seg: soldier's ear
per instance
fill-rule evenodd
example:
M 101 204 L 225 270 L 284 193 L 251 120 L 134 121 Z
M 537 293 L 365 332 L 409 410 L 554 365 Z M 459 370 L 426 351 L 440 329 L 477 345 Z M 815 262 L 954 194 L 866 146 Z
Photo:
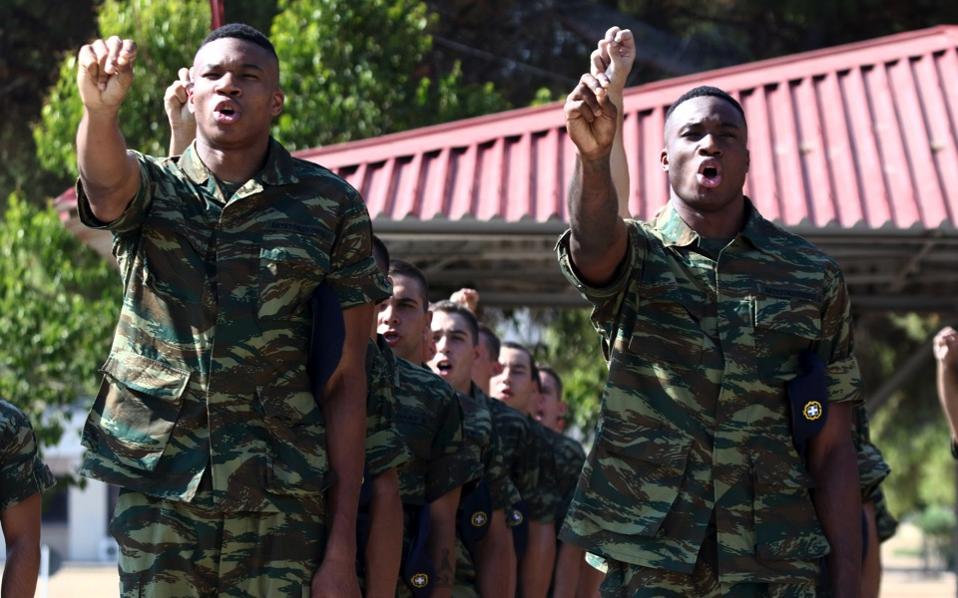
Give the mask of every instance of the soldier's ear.
M 270 109 L 271 114 L 274 118 L 282 113 L 285 100 L 285 96 L 283 92 L 277 89 L 273 94 Z
M 669 160 L 667 150 L 664 146 L 661 152 L 660 157 L 660 161 L 661 167 L 663 171 L 668 172 L 669 168 Z

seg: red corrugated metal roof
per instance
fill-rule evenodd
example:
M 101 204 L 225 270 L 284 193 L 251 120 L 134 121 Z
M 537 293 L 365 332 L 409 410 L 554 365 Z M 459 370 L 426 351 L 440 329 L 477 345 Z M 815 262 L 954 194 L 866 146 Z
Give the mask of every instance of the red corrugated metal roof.
M 624 131 L 632 183 L 629 207 L 634 216 L 646 219 L 667 201 L 667 181 L 656 161 L 661 148 L 664 114 L 670 102 L 690 87 L 706 83 L 726 89 L 743 103 L 750 128 L 751 170 L 746 189 L 765 216 L 790 227 L 929 229 L 954 224 L 958 209 L 958 26 L 942 26 L 842 46 L 716 70 L 631 88 L 626 91 Z M 339 172 L 361 191 L 377 224 L 411 219 L 513 223 L 541 223 L 566 219 L 566 196 L 575 150 L 565 133 L 561 103 L 546 106 L 512 111 L 343 144 L 302 151 L 297 154 Z

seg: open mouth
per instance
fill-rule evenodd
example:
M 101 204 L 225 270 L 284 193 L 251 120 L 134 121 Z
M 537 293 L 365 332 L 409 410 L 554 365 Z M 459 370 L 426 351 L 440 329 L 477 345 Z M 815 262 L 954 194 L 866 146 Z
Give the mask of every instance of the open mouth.
M 394 346 L 400 339 L 400 335 L 396 331 L 388 330 L 382 333 L 383 337 L 390 346 Z
M 214 109 L 214 117 L 217 122 L 226 123 L 232 123 L 239 119 L 240 112 L 237 106 L 233 102 L 227 101 L 225 102 L 220 102 Z
M 452 364 L 447 360 L 440 360 L 435 364 L 435 368 L 440 375 L 445 375 L 451 372 L 453 368 Z
M 697 182 L 702 186 L 708 188 L 716 188 L 721 184 L 722 180 L 721 168 L 718 162 L 713 160 L 707 160 L 700 165 L 697 175 Z

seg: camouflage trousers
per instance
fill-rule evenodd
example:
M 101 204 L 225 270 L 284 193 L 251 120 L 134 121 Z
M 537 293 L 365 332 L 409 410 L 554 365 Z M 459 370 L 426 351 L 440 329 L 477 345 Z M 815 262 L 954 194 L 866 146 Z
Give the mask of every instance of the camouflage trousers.
M 160 499 L 137 492 L 122 490 L 109 528 L 120 547 L 119 567 L 121 596 L 166 598 L 230 596 L 283 596 L 308 597 L 311 579 L 322 557 L 325 540 L 325 514 L 319 506 L 274 512 L 225 512 L 213 506 L 209 493 L 200 491 L 192 503 Z
M 718 579 L 717 548 L 714 530 L 710 530 L 699 552 L 694 569 L 690 574 L 661 569 L 645 567 L 613 560 L 607 560 L 608 572 L 600 588 L 601 598 L 720 598 L 816 598 L 815 584 L 788 583 L 784 584 L 760 583 L 749 583 L 721 584 Z

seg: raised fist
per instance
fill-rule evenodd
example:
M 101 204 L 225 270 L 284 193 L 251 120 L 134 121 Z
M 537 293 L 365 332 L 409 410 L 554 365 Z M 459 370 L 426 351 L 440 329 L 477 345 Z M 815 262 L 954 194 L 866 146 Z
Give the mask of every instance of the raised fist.
M 122 40 L 115 35 L 105 40 L 99 39 L 81 47 L 78 57 L 78 66 L 77 81 L 81 100 L 86 108 L 92 111 L 117 110 L 122 103 L 133 79 L 133 65 L 136 55 L 136 44 L 130 39 Z
M 936 360 L 944 366 L 948 366 L 953 367 L 958 365 L 958 331 L 951 327 L 945 327 L 937 333 L 933 341 L 933 349 Z
M 633 35 L 630 30 L 617 27 L 611 27 L 597 44 L 597 48 L 592 52 L 591 57 L 590 73 L 597 79 L 602 87 L 610 93 L 622 93 L 636 57 L 636 47 Z
M 194 133 L 196 124 L 194 116 L 189 107 L 189 91 L 192 84 L 191 72 L 186 68 L 180 68 L 178 72 L 178 78 L 166 89 L 164 97 L 164 106 L 172 132 L 187 132 Z
M 590 74 L 583 74 L 577 86 L 567 98 L 564 108 L 567 130 L 570 138 L 576 146 L 583 159 L 592 160 L 608 156 L 611 152 L 617 126 L 617 109 L 597 79 Z

